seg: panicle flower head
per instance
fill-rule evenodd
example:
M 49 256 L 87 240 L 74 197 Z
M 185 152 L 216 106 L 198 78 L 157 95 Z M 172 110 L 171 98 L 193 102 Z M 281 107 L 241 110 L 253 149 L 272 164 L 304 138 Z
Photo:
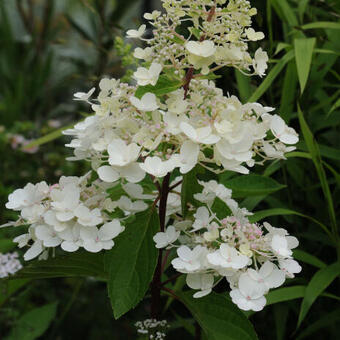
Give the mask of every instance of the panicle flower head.
M 275 228 L 266 222 L 262 225 L 250 222 L 248 216 L 252 214 L 239 206 L 231 197 L 231 191 L 215 181 L 209 182 L 199 182 L 203 187 L 202 192 L 195 195 L 196 199 L 204 205 L 192 210 L 191 215 L 184 220 L 178 213 L 171 216 L 176 222 L 167 228 L 165 232 L 159 232 L 154 237 L 157 248 L 177 248 L 177 257 L 172 260 L 172 265 L 178 272 L 187 274 L 187 285 L 191 288 L 199 291 L 194 294 L 194 298 L 200 298 L 210 293 L 215 285 L 225 278 L 230 284 L 232 301 L 241 309 L 257 311 L 263 309 L 266 303 L 265 296 L 270 289 L 278 287 L 284 283 L 286 278 L 292 278 L 297 273 L 301 271 L 301 266 L 292 258 L 292 250 L 298 246 L 298 240 L 282 228 Z M 216 205 L 216 200 L 222 201 L 223 205 Z
M 135 325 L 137 329 L 137 333 L 143 335 L 147 335 L 149 340 L 164 340 L 166 337 L 166 332 L 169 327 L 169 326 L 166 320 L 146 319 L 147 320 L 135 322 Z
M 18 259 L 19 256 L 17 252 L 12 252 L 14 253 L 9 253 L 1 254 L 0 252 L 0 278 L 4 278 L 14 274 L 22 268 L 22 266 L 19 260 Z

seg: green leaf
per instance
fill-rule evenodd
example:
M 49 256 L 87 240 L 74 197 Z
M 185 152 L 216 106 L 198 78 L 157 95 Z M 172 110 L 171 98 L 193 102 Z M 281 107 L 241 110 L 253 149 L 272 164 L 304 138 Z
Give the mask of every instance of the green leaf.
M 318 268 L 323 268 L 327 266 L 327 264 L 322 261 L 315 256 L 304 251 L 299 249 L 295 249 L 293 252 L 293 257 L 297 260 L 311 265 Z
M 290 209 L 280 208 L 274 208 L 272 209 L 268 209 L 256 212 L 251 216 L 249 216 L 249 221 L 253 223 L 257 222 L 264 219 L 264 218 L 272 216 L 289 215 L 296 215 L 310 220 L 322 228 L 332 240 L 334 239 L 333 235 L 325 225 L 312 217 L 298 212 Z
M 170 79 L 170 78 L 164 75 L 161 75 L 158 80 L 157 84 L 154 86 L 151 85 L 141 86 L 138 87 L 135 93 L 135 96 L 140 99 L 144 94 L 149 93 L 153 93 L 157 96 L 161 96 L 165 94 L 167 94 L 174 91 L 178 89 L 183 85 L 182 81 Z
M 245 340 L 258 339 L 253 327 L 249 320 L 246 317 L 225 295 L 213 293 L 201 299 L 194 299 L 191 292 L 180 293 L 176 292 L 180 299 L 189 310 L 200 325 L 207 336 L 209 340 Z
M 105 266 L 109 274 L 108 285 L 108 291 L 113 310 L 114 316 L 117 319 L 134 307 L 141 301 L 145 294 L 152 279 L 154 271 L 156 267 L 158 256 L 158 251 L 153 241 L 153 236 L 159 229 L 159 219 L 154 207 L 150 207 L 147 211 L 136 214 L 136 218 L 133 222 L 126 225 L 126 229 L 116 240 L 116 245 L 105 256 Z
M 315 140 L 313 135 L 307 124 L 299 105 L 298 106 L 298 115 L 301 128 L 307 147 L 311 156 L 312 156 L 312 160 L 315 166 L 324 195 L 326 199 L 333 233 L 333 235 L 337 235 L 337 226 L 336 217 L 335 213 L 333 200 L 327 179 L 325 171 L 323 167 L 319 147 Z
M 304 296 L 306 288 L 305 286 L 293 286 L 291 287 L 285 287 L 273 290 L 269 292 L 266 296 L 267 301 L 267 305 L 277 304 L 276 303 L 288 301 L 296 299 L 301 298 Z
M 186 216 L 188 209 L 188 202 L 193 203 L 194 201 L 194 194 L 200 192 L 202 187 L 199 184 L 197 180 L 197 175 L 200 171 L 199 167 L 197 165 L 195 168 L 188 173 L 183 176 L 183 180 L 181 190 L 181 201 L 182 213 L 184 217 Z
M 324 315 L 312 324 L 305 328 L 299 335 L 296 339 L 296 340 L 300 340 L 306 338 L 308 335 L 308 339 L 312 339 L 311 334 L 312 334 L 321 329 L 326 328 L 332 325 L 336 326 L 340 321 L 340 309 L 337 309 L 333 311 Z
M 24 150 L 39 146 L 50 142 L 62 136 L 62 132 L 67 129 L 71 128 L 75 125 L 73 124 L 66 126 L 56 130 L 42 137 L 37 139 L 26 145 L 21 148 Z
M 338 22 L 313 22 L 301 26 L 301 29 L 305 30 L 312 29 L 317 29 L 321 28 L 326 29 L 340 29 L 340 23 Z
M 296 16 L 294 12 L 287 1 L 288 0 L 271 0 L 271 2 L 274 6 L 275 9 L 278 10 L 278 7 L 281 11 L 281 14 L 285 20 L 289 25 L 293 27 L 298 25 L 298 21 Z
M 35 279 L 65 277 L 86 277 L 90 276 L 104 279 L 106 278 L 106 274 L 104 270 L 104 256 L 102 253 L 96 254 L 85 252 L 80 252 L 72 254 L 66 255 L 41 261 L 34 261 L 26 266 L 14 275 L 9 277 L 10 280 L 14 279 L 23 278 Z
M 331 109 L 329 113 L 331 113 L 336 110 L 336 109 L 340 107 L 340 97 L 334 104 Z
M 256 90 L 249 99 L 248 102 L 254 102 L 258 101 L 271 85 L 283 69 L 288 62 L 294 58 L 294 52 L 295 51 L 291 50 L 281 58 L 279 62 L 273 67 L 259 87 Z
M 279 112 L 281 116 L 288 124 L 291 118 L 291 114 L 293 111 L 295 103 L 295 99 L 297 83 L 297 78 L 295 62 L 293 60 L 288 63 L 285 74 L 283 83 L 280 108 Z
M 6 253 L 12 250 L 17 246 L 12 240 L 8 239 L 1 239 L 0 242 L 0 253 Z
M 8 340 L 32 340 L 36 339 L 44 334 L 49 327 L 51 323 L 54 319 L 56 315 L 57 309 L 57 303 L 52 303 L 39 308 L 36 308 L 23 315 L 16 323 L 7 339 Z
M 313 53 L 314 47 L 316 42 L 316 38 L 303 38 L 299 39 L 295 39 L 294 42 L 295 57 L 296 61 L 297 69 L 300 85 L 301 90 L 301 94 L 303 93 L 307 82 L 310 71 Z
M 242 197 L 254 196 L 267 195 L 282 189 L 287 186 L 280 184 L 274 180 L 268 177 L 265 177 L 258 175 L 251 174 L 246 176 L 239 176 L 222 182 L 224 185 L 229 188 L 233 190 L 233 197 L 237 198 Z
M 336 261 L 336 263 L 321 269 L 313 276 L 308 285 L 301 305 L 298 322 L 298 328 L 301 324 L 305 318 L 309 310 L 314 302 L 317 298 L 332 282 L 340 273 L 340 263 Z
M 232 211 L 230 209 L 226 204 L 224 201 L 217 197 L 216 197 L 211 208 L 211 209 L 216 215 L 219 219 L 222 219 L 228 216 L 232 215 Z
M 237 84 L 238 89 L 240 97 L 242 102 L 247 102 L 251 95 L 252 90 L 251 89 L 250 77 L 243 74 L 239 71 L 240 70 L 235 69 L 235 73 Z
M 300 0 L 298 4 L 298 11 L 300 22 L 303 22 L 303 18 L 306 11 L 307 6 L 309 2 L 309 0 Z

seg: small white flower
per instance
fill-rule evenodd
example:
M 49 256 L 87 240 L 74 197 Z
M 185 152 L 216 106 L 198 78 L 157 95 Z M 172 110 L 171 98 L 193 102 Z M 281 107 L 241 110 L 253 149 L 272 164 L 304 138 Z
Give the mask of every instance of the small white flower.
M 55 247 L 59 246 L 62 242 L 61 238 L 59 237 L 57 233 L 52 226 L 44 225 L 39 225 L 35 227 L 35 234 L 37 238 L 37 239 L 41 241 L 44 247 Z
M 172 155 L 171 159 L 176 163 L 176 167 L 179 167 L 181 174 L 185 174 L 192 170 L 195 166 L 197 164 L 199 152 L 200 151 L 199 146 L 198 144 L 194 143 L 191 141 L 185 141 L 182 145 L 180 150 L 180 154 L 178 155 Z
M 39 204 L 44 197 L 49 193 L 49 187 L 44 181 L 35 185 L 29 183 L 22 189 L 18 189 L 9 195 L 8 200 L 6 204 L 6 208 L 9 209 L 18 211 L 23 209 L 26 207 L 30 207 L 35 204 Z
M 148 47 L 144 49 L 137 47 L 134 51 L 134 57 L 138 59 L 148 60 L 152 54 L 153 53 L 153 49 L 149 47 Z
M 284 283 L 285 279 L 285 273 L 281 270 L 278 269 L 276 265 L 269 261 L 266 261 L 261 267 L 259 271 L 255 271 L 254 269 L 249 268 L 247 271 L 248 276 L 253 280 L 259 284 L 261 285 L 261 284 L 265 286 L 266 292 L 270 289 L 272 288 L 276 288 L 280 286 Z
M 156 177 L 163 177 L 174 169 L 176 165 L 176 163 L 170 160 L 166 161 L 162 161 L 159 157 L 155 156 L 153 157 L 147 157 L 144 162 L 139 164 L 142 170 Z
M 211 217 L 209 212 L 207 208 L 203 206 L 204 207 L 199 207 L 194 215 L 195 219 L 195 220 L 192 226 L 192 232 L 195 232 L 204 228 L 207 228 L 209 224 L 214 217 L 213 216 Z
M 153 239 L 156 244 L 156 248 L 161 249 L 159 248 L 164 248 L 173 243 L 177 240 L 180 234 L 180 232 L 175 230 L 174 226 L 170 226 L 164 231 L 166 232 L 160 232 L 156 233 Z
M 220 139 L 220 137 L 213 134 L 210 126 L 208 126 L 196 129 L 191 125 L 185 122 L 180 123 L 180 128 L 183 133 L 194 142 L 197 143 L 206 144 L 208 145 L 217 143 Z
M 283 260 L 279 260 L 279 265 L 281 270 L 285 273 L 287 277 L 292 278 L 296 277 L 295 276 L 294 274 L 300 273 L 302 269 L 302 268 L 297 261 L 290 259 L 285 259 Z
M 155 10 L 151 13 L 146 13 L 144 14 L 144 18 L 147 20 L 156 20 L 161 14 L 161 12 L 156 10 Z
M 121 196 L 119 200 L 116 202 L 118 207 L 125 212 L 134 213 L 146 210 L 148 207 L 148 205 L 144 202 L 140 200 L 138 201 L 133 202 L 126 196 Z
M 220 267 L 228 269 L 239 269 L 243 268 L 248 265 L 250 261 L 248 257 L 239 253 L 235 248 L 231 247 L 227 244 L 220 244 L 220 249 L 214 252 L 207 255 L 207 259 L 210 264 Z
M 278 255 L 284 257 L 289 257 L 292 255 L 292 251 L 290 249 L 288 245 L 288 241 L 287 241 L 286 237 L 278 235 L 274 235 L 271 242 L 271 246 L 274 252 Z
M 89 100 L 92 95 L 95 91 L 95 89 L 94 87 L 92 88 L 86 93 L 82 92 L 78 92 L 74 94 L 75 99 L 74 100 L 89 102 Z
M 18 253 L 14 252 L 15 253 L 9 253 L 1 254 L 0 252 L 0 278 L 4 278 L 14 274 L 21 269 L 22 269 L 22 265 L 18 259 Z
M 180 272 L 187 273 L 194 272 L 198 270 L 202 267 L 202 258 L 206 252 L 206 248 L 198 245 L 192 250 L 186 246 L 182 246 L 177 249 L 177 255 L 180 256 L 176 258 L 171 262 L 174 268 Z
M 252 28 L 249 28 L 245 30 L 245 34 L 246 33 L 248 39 L 252 41 L 256 41 L 264 39 L 265 36 L 263 32 L 254 32 L 256 31 Z
M 84 226 L 88 226 L 93 227 L 103 222 L 103 218 L 102 220 L 100 209 L 96 208 L 92 210 L 83 205 L 80 205 L 75 209 L 74 214 L 78 219 L 77 218 L 78 223 Z
M 267 68 L 268 68 L 267 63 L 269 59 L 267 53 L 262 50 L 262 48 L 259 48 L 255 53 L 253 64 L 254 69 L 257 74 L 261 77 L 265 75 L 265 72 Z
M 216 52 L 216 48 L 213 41 L 205 40 L 201 42 L 195 41 L 191 41 L 187 42 L 185 46 L 186 48 L 190 53 L 200 57 L 205 57 L 203 58 L 211 57 Z
M 124 141 L 120 139 L 116 139 L 109 144 L 108 148 L 109 160 L 109 164 L 113 166 L 123 167 L 131 163 L 136 161 L 138 159 L 141 148 L 137 144 L 133 143 L 127 145 Z
M 75 215 L 74 211 L 79 206 L 80 190 L 78 186 L 72 183 L 65 185 L 65 187 L 59 189 L 55 187 L 51 192 L 51 198 L 52 200 L 51 205 L 54 209 L 56 213 L 56 218 L 61 222 L 65 222 L 71 220 Z
M 114 245 L 114 241 L 112 239 L 118 236 L 125 229 L 120 224 L 118 220 L 113 221 L 105 224 L 99 229 L 96 227 L 83 227 L 80 231 L 80 235 L 84 242 L 84 247 L 87 251 L 95 253 L 100 251 L 103 249 L 107 250 L 111 249 Z
M 127 38 L 141 38 L 144 34 L 146 30 L 146 25 L 144 24 L 137 29 L 139 30 L 134 30 L 132 29 L 127 31 Z
M 141 99 L 139 99 L 133 96 L 134 97 L 130 97 L 130 100 L 131 102 L 138 110 L 143 111 L 153 111 L 158 109 L 159 107 L 157 103 L 155 94 L 151 93 L 145 93 Z
M 298 135 L 294 129 L 287 126 L 284 121 L 280 116 L 276 115 L 274 115 L 271 120 L 270 128 L 275 137 L 279 139 L 282 142 L 286 144 L 296 144 L 299 140 L 299 139 Z
M 186 282 L 189 287 L 196 290 L 201 290 L 192 296 L 195 298 L 200 298 L 205 296 L 211 293 L 213 285 L 214 285 L 214 276 L 211 274 L 204 274 L 196 273 L 194 274 L 188 274 L 186 278 Z
M 162 71 L 162 65 L 161 65 L 157 63 L 152 63 L 149 69 L 143 67 L 139 67 L 135 73 L 133 75 L 134 79 L 137 81 L 138 85 L 143 86 L 149 85 L 155 86 L 158 80 L 159 76 Z
M 230 293 L 231 299 L 232 297 L 232 302 L 236 304 L 239 308 L 246 311 L 251 310 L 255 311 L 259 311 L 263 309 L 266 303 L 266 299 L 263 295 L 264 293 L 263 286 L 256 284 L 253 280 L 249 279 L 249 276 L 245 273 L 240 276 L 238 283 L 238 289 L 233 289 Z

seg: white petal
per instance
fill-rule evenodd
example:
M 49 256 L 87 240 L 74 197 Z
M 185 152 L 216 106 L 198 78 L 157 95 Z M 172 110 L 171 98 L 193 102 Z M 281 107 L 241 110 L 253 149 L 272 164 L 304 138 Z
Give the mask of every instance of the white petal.
M 120 224 L 119 220 L 114 220 L 110 222 L 103 225 L 100 229 L 98 233 L 99 236 L 102 241 L 107 241 L 112 239 L 116 237 L 122 232 L 126 229 Z
M 111 183 L 117 181 L 119 178 L 120 177 L 117 171 L 116 171 L 110 166 L 103 166 L 99 168 L 98 167 L 97 171 L 99 178 L 105 182 Z
M 24 255 L 24 260 L 27 261 L 31 260 L 36 257 L 42 253 L 43 249 L 42 243 L 39 241 L 35 241 L 34 243 L 27 251 Z
M 69 252 L 74 252 L 78 250 L 79 248 L 79 246 L 73 242 L 67 241 L 65 241 L 61 243 L 61 247 L 64 251 Z
M 193 296 L 195 298 L 201 298 L 205 296 L 206 296 L 211 293 L 212 290 L 210 289 L 206 289 L 208 290 L 203 290 L 195 293 Z

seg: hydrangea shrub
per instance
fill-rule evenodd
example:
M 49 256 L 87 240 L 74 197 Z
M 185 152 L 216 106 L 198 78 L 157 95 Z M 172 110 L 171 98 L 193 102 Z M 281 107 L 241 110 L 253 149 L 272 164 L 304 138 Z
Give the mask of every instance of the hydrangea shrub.
M 150 316 L 156 326 L 161 319 L 161 290 L 180 300 L 182 293 L 175 292 L 166 285 L 172 281 L 164 272 L 177 271 L 175 278 L 184 274 L 194 299 L 207 299 L 217 285 L 231 288 L 220 295 L 227 296 L 241 310 L 261 311 L 266 304 L 266 294 L 300 272 L 301 268 L 292 256 L 292 250 L 298 246 L 298 240 L 284 229 L 274 227 L 266 222 L 259 224 L 248 210 L 239 206 L 227 182 L 221 180 L 221 173 L 231 173 L 246 177 L 256 164 L 261 165 L 268 160 L 285 159 L 285 153 L 293 151 L 299 137 L 272 108 L 256 103 L 243 103 L 234 95 L 226 95 L 214 82 L 218 68 L 232 67 L 249 76 L 266 76 L 268 54 L 259 47 L 253 54 L 247 46 L 264 38 L 264 34 L 251 28 L 252 18 L 257 12 L 246 0 L 162 0 L 164 12 L 156 11 L 143 15 L 153 33 L 145 25 L 128 31 L 127 38 L 142 41 L 133 54 L 139 64 L 130 83 L 124 83 L 119 80 L 106 78 L 100 81 L 98 91 L 94 87 L 87 93 L 77 92 L 74 99 L 86 102 L 92 109 L 92 114 L 63 133 L 72 138 L 66 146 L 73 149 L 74 154 L 68 161 L 87 160 L 93 169 L 82 177 L 61 177 L 58 183 L 50 185 L 46 183 L 30 184 L 11 193 L 6 208 L 19 212 L 19 219 L 6 225 L 13 227 L 27 225 L 27 232 L 13 239 L 20 248 L 27 249 L 24 255 L 26 262 L 33 259 L 46 260 L 63 252 L 71 253 L 81 250 L 93 253 L 105 253 L 105 264 L 108 269 L 108 288 L 115 316 L 118 317 L 137 305 L 151 286 Z M 141 333 L 148 324 L 139 323 Z M 208 335 L 210 330 L 202 326 Z M 231 305 L 226 298 L 226 307 Z

